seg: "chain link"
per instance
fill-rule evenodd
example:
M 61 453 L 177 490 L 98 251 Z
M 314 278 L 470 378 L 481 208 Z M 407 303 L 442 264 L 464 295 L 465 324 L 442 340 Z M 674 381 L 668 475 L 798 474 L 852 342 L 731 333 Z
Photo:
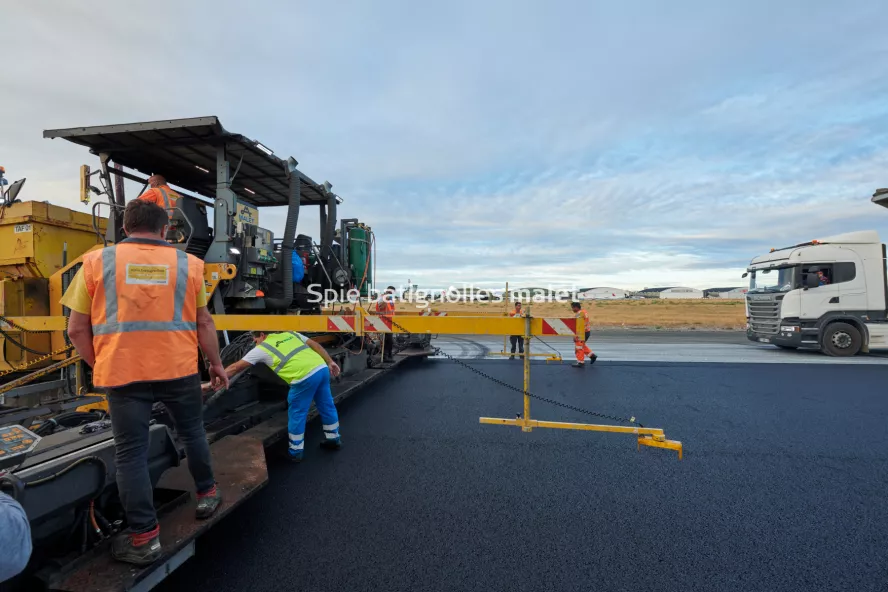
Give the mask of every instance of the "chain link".
M 66 352 L 71 350 L 75 347 L 73 345 L 69 345 L 34 359 L 20 366 L 3 371 L 0 371 L 0 378 L 13 373 L 25 370 L 32 366 Z
M 453 362 L 488 380 L 505 388 L 522 394 L 526 394 L 530 398 L 556 406 L 599 418 L 625 423 L 637 425 L 639 427 L 644 427 L 641 423 L 637 422 L 634 417 L 628 418 L 600 413 L 565 403 L 557 401 L 531 393 L 530 391 L 525 392 L 523 388 L 517 387 L 494 377 L 448 354 L 438 347 L 434 349 L 435 355 L 441 355 Z M 385 317 L 396 327 L 406 333 L 410 333 L 406 329 L 394 321 L 390 315 Z
M 4 323 L 13 329 L 23 332 L 32 333 L 51 333 L 55 330 L 45 329 L 28 329 L 21 326 L 13 322 L 8 318 L 4 316 L 0 315 L 0 323 Z M 68 317 L 65 317 L 65 322 L 67 328 Z
M 53 357 L 69 351 L 73 349 L 74 345 L 68 345 L 57 350 L 41 355 L 22 365 L 4 371 L 0 371 L 0 378 L 16 372 L 20 372 Z M 13 322 L 7 317 L 0 315 L 0 322 L 15 330 L 25 333 L 52 333 L 54 330 L 35 330 L 25 328 Z M 41 375 L 39 374 L 33 378 L 37 378 Z

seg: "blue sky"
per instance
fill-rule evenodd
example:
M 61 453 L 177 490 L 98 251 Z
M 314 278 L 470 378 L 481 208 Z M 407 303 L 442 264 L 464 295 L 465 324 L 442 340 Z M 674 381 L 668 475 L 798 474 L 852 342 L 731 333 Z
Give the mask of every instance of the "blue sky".
M 13 178 L 28 176 L 24 197 L 77 207 L 77 168 L 92 158 L 75 145 L 41 139 L 42 129 L 217 114 L 227 128 L 261 141 L 280 155 L 295 155 L 305 173 L 319 181 L 328 180 L 345 200 L 340 213 L 366 221 L 377 231 L 379 281 L 400 284 L 409 278 L 427 288 L 469 282 L 487 286 L 547 284 L 638 288 L 663 284 L 706 287 L 738 284 L 745 262 L 769 248 L 856 229 L 875 229 L 888 237 L 888 213 L 868 201 L 875 188 L 888 185 L 888 5 L 884 2 L 656 2 L 388 2 L 156 2 L 86 11 L 70 2 L 33 0 L 4 8 L 1 161 Z M 262 214 L 262 224 L 280 232 L 281 214 Z M 318 237 L 313 216 L 302 216 L 300 231 Z

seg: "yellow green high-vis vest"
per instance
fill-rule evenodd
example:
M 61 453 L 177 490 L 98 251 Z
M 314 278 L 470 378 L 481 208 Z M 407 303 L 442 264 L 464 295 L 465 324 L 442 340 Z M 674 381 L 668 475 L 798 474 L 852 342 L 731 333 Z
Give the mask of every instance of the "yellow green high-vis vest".
M 262 348 L 269 352 L 273 359 L 272 370 L 285 381 L 289 384 L 299 381 L 320 366 L 326 366 L 324 359 L 301 340 L 295 332 L 271 333 L 258 347 Z

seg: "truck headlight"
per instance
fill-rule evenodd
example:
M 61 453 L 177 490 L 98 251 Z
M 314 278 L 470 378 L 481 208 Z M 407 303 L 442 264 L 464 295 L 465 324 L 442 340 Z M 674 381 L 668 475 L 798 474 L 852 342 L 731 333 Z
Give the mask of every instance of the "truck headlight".
M 799 332 L 801 327 L 797 326 L 781 326 L 780 329 L 781 332 L 785 332 L 790 333 Z

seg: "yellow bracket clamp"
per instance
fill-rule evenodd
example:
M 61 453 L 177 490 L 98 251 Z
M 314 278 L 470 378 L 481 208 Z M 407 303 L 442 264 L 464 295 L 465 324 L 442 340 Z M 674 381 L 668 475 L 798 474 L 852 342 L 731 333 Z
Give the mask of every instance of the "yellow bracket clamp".
M 683 453 L 682 443 L 679 441 L 669 440 L 664 437 L 660 438 L 653 436 L 646 436 L 638 435 L 638 449 L 639 451 L 642 445 L 651 447 L 655 447 L 669 449 L 677 451 L 678 459 L 682 461 Z
M 638 450 L 642 446 L 658 447 L 677 451 L 679 460 L 683 458 L 682 442 L 666 439 L 663 429 L 653 428 L 607 425 L 576 423 L 544 421 L 520 418 L 512 419 L 480 417 L 479 422 L 485 424 L 517 426 L 528 432 L 533 428 L 541 428 L 564 429 L 631 434 L 636 435 L 638 439 Z

